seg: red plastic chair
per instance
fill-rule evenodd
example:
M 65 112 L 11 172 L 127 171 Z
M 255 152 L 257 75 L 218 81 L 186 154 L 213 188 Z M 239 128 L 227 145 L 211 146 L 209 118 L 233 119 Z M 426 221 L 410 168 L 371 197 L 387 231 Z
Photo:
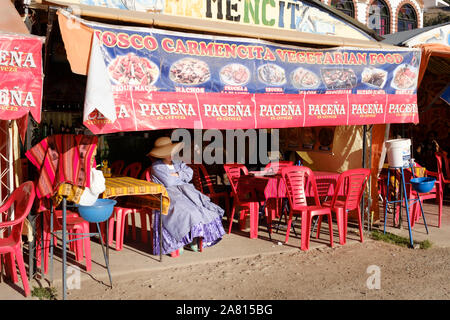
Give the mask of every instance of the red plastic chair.
M 139 174 L 142 169 L 142 164 L 139 162 L 135 162 L 128 165 L 128 166 L 124 168 L 121 174 L 124 176 L 130 176 L 128 177 L 138 178 L 139 176 Z
M 442 188 L 440 183 L 436 181 L 434 188 L 430 192 L 426 193 L 419 193 L 421 201 L 431 199 L 436 199 L 439 204 L 439 228 L 442 214 L 443 194 Z M 406 188 L 408 199 L 417 199 L 417 193 L 414 189 L 410 183 L 410 181 L 412 178 L 412 174 L 410 170 L 404 170 L 405 180 L 406 184 Z M 416 221 L 418 221 L 421 215 L 420 204 L 416 201 L 411 208 L 410 213 L 410 219 L 411 227 L 414 227 Z M 421 167 L 416 162 L 415 167 Z
M 83 248 L 84 246 L 84 251 L 86 271 L 90 271 L 92 266 L 91 257 L 91 252 L 90 237 L 85 237 L 82 235 L 78 236 L 76 233 L 84 234 L 89 233 L 89 222 L 80 217 L 78 213 L 68 210 L 66 212 L 66 227 L 68 233 L 74 233 L 74 235 L 70 235 L 68 239 L 72 240 L 79 239 L 69 244 L 70 248 L 75 254 L 75 260 L 79 262 L 83 261 Z M 44 214 L 44 238 L 43 236 L 44 244 L 44 273 L 48 274 L 50 240 L 51 235 L 50 224 L 50 211 L 45 211 L 40 214 Z M 53 231 L 62 231 L 62 210 L 54 210 Z M 41 266 L 41 254 L 37 254 L 37 266 Z M 40 241 L 37 241 L 37 253 L 41 250 Z M 54 238 L 54 244 L 57 245 L 56 236 Z M 41 238 L 40 232 L 37 237 L 40 240 Z M 37 230 L 41 230 L 39 226 Z
M 113 162 L 110 167 L 111 169 L 111 173 L 115 175 L 120 175 L 124 166 L 125 163 L 124 160 L 117 160 Z
M 189 165 L 193 170 L 193 176 L 192 181 L 196 189 L 206 195 L 217 205 L 219 205 L 219 199 L 223 198 L 225 203 L 225 210 L 227 215 L 228 221 L 230 218 L 230 209 L 229 207 L 230 203 L 230 199 L 229 192 L 227 191 L 216 192 L 214 187 L 218 188 L 217 181 L 217 177 L 209 175 L 204 165 L 200 164 L 191 164 Z
M 266 172 L 269 174 L 281 174 L 281 170 L 284 168 L 294 166 L 294 163 L 291 161 L 277 161 L 275 162 L 270 162 L 265 166 L 264 171 L 265 172 Z
M 367 180 L 370 174 L 370 169 L 351 169 L 340 174 L 335 190 L 335 193 L 332 199 L 323 203 L 323 206 L 331 207 L 331 210 L 336 216 L 339 234 L 340 244 L 343 245 L 346 243 L 348 218 L 348 212 L 355 210 L 357 211 L 360 235 L 360 241 L 363 242 L 362 222 L 361 219 L 360 204 Z M 346 194 L 342 199 L 338 199 L 339 191 L 342 187 L 346 190 Z M 318 227 L 318 232 L 320 229 L 321 219 L 319 216 Z
M 310 168 L 302 166 L 290 166 L 282 169 L 282 176 L 286 185 L 290 208 L 285 243 L 289 243 L 288 242 L 292 221 L 292 216 L 295 214 L 301 214 L 301 250 L 309 250 L 310 235 L 312 222 L 312 218 L 315 216 L 319 216 L 321 220 L 324 215 L 328 217 L 330 240 L 330 246 L 333 247 L 333 232 L 331 211 L 329 207 L 325 207 L 321 206 L 318 194 L 317 187 L 313 173 Z M 314 195 L 314 205 L 308 205 L 305 189 L 309 180 Z M 319 238 L 320 230 L 318 227 L 317 232 L 317 238 Z
M 224 164 L 224 168 L 231 186 L 232 187 L 233 207 L 230 218 L 229 228 L 228 233 L 232 232 L 231 231 L 234 216 L 236 209 L 240 209 L 240 222 L 243 223 L 244 221 L 245 214 L 249 214 L 250 218 L 250 238 L 258 238 L 258 226 L 259 204 L 252 193 L 250 192 L 250 198 L 244 198 L 244 195 L 238 193 L 238 181 L 241 174 L 248 175 L 248 169 L 244 165 L 235 163 L 233 164 Z
M 434 177 L 436 178 L 435 186 L 437 195 L 436 200 L 439 206 L 439 210 L 438 227 L 441 228 L 442 209 L 443 203 L 444 193 L 446 186 L 446 184 L 450 184 L 450 179 L 446 179 L 444 175 L 442 166 L 443 164 L 443 159 L 447 156 L 442 152 L 436 152 L 435 155 L 437 162 L 437 166 L 438 172 L 426 171 L 427 176 Z M 445 159 L 444 162 L 445 165 Z
M 7 262 L 6 265 L 14 283 L 18 282 L 15 261 L 17 261 L 24 289 L 25 295 L 26 296 L 30 295 L 30 289 L 23 258 L 22 247 L 22 242 L 21 238 L 24 221 L 30 212 L 35 196 L 35 190 L 33 182 L 27 181 L 14 190 L 13 192 L 4 204 L 0 208 L 0 213 L 4 222 L 0 222 L 0 230 L 4 230 L 6 228 L 11 228 L 11 231 L 6 238 L 0 238 L 0 270 L 2 270 L 1 266 L 3 257 L 5 254 Z M 6 221 L 8 211 L 14 203 L 14 220 L 10 221 Z

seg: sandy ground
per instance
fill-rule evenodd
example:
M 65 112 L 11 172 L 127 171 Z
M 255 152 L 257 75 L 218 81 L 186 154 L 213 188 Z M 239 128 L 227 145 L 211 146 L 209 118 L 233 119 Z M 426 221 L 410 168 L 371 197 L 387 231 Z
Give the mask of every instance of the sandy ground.
M 112 299 L 124 300 L 133 299 L 171 299 L 180 300 L 191 299 L 198 300 L 229 299 L 233 300 L 242 299 L 254 300 L 261 299 L 450 299 L 450 248 L 408 249 L 378 241 L 368 240 L 363 243 L 359 243 L 333 248 L 325 247 L 303 252 L 260 255 L 255 258 L 235 259 L 224 262 L 177 268 L 136 275 L 132 277 L 115 277 L 114 288 L 110 289 L 99 283 L 92 283 L 77 290 L 71 290 L 68 295 L 69 300 L 83 299 L 94 300 L 101 299 L 105 300 Z M 373 265 L 378 266 L 380 271 L 380 289 L 371 289 L 367 287 L 367 279 L 374 275 L 373 271 L 369 274 L 367 268 Z M 377 284 L 373 281 L 369 281 L 373 285 Z

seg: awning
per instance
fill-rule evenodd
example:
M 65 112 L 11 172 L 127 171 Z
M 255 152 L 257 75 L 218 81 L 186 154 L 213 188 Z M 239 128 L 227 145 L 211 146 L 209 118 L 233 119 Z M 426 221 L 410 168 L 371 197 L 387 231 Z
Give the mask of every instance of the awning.
M 29 34 L 28 30 L 14 6 L 10 0 L 0 0 L 0 31 L 7 32 L 23 34 Z
M 42 58 L 42 45 L 44 42 L 44 38 L 27 34 L 28 30 L 13 5 L 9 0 L 0 0 L 0 14 L 2 18 L 0 21 L 0 119 L 5 120 L 12 120 L 21 118 L 30 112 L 36 121 L 40 123 L 41 115 L 42 87 L 43 81 Z

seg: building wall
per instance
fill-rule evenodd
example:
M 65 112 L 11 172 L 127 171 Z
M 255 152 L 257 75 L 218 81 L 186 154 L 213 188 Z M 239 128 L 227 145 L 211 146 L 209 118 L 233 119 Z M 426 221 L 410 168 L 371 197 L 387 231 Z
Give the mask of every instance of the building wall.
M 406 3 L 410 4 L 416 11 L 416 13 L 418 20 L 418 27 L 421 28 L 423 27 L 423 20 L 424 4 L 423 0 L 384 0 L 387 4 L 390 10 L 390 33 L 394 33 L 397 32 L 397 17 L 399 9 Z M 370 5 L 373 0 L 353 0 L 356 13 L 356 19 L 360 22 L 364 24 L 368 25 L 368 21 L 369 11 Z M 332 0 L 321 0 L 324 4 L 330 5 Z

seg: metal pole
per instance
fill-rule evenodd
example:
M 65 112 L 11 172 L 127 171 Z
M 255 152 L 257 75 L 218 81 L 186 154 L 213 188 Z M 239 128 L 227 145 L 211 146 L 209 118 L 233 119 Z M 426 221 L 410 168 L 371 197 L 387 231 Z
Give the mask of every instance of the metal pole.
M 66 284 L 66 262 L 67 258 L 66 253 L 66 212 L 67 200 L 65 196 L 63 196 L 62 203 L 63 212 L 62 213 L 62 244 L 63 248 L 62 267 L 62 271 L 63 291 L 63 300 L 66 300 L 66 295 L 67 291 Z
M 409 235 L 411 248 L 414 248 L 410 221 L 409 212 L 408 200 L 406 190 L 406 186 L 405 182 L 404 173 L 403 167 L 401 167 L 402 182 L 404 195 L 405 201 L 405 203 L 408 226 Z
M 369 231 L 371 230 L 372 218 L 371 210 L 372 202 L 372 196 L 371 192 L 372 182 L 372 174 L 369 175 L 368 184 L 368 195 L 369 193 L 368 202 L 368 225 L 367 230 Z M 368 155 L 368 166 L 371 171 L 372 169 L 372 153 L 373 137 L 372 133 L 373 125 L 371 125 L 369 130 L 370 140 L 369 138 L 370 144 Z
M 159 225 L 160 232 L 159 236 L 160 244 L 160 262 L 162 262 L 162 252 L 163 248 L 162 233 L 162 219 L 163 201 L 163 196 L 161 192 L 160 197 L 160 204 Z
M 362 159 L 362 168 L 366 168 L 366 151 L 367 139 L 366 135 L 367 131 L 367 127 L 365 124 L 363 127 L 363 139 L 362 154 L 363 152 Z M 361 212 L 362 218 L 361 216 L 362 222 L 362 226 L 364 226 L 364 215 L 365 201 L 364 196 L 363 194 L 361 205 Z
M 10 119 L 8 122 L 8 158 L 9 156 L 8 163 L 9 168 L 8 171 L 8 184 L 9 194 L 13 193 L 14 187 L 14 166 L 13 141 L 12 122 Z M 14 203 L 11 207 L 10 212 L 10 217 L 11 221 L 14 220 Z
M 54 202 L 50 201 L 50 283 L 53 284 L 54 273 L 53 266 L 53 253 L 54 245 L 53 241 L 54 237 L 53 232 L 53 222 L 54 210 L 53 203 Z

